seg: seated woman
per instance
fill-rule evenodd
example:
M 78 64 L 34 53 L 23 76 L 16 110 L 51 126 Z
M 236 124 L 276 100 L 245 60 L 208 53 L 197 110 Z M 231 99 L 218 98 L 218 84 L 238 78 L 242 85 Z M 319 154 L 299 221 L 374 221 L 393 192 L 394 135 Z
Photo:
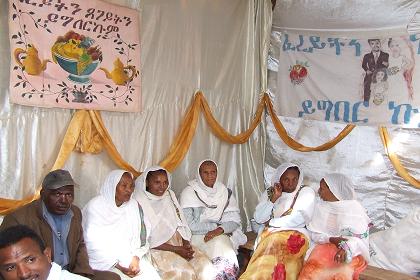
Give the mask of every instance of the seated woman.
M 231 190 L 217 180 L 217 166 L 215 162 L 211 160 L 205 160 L 200 163 L 198 167 L 196 179 L 189 182 L 187 187 L 183 191 L 181 195 L 181 206 L 193 235 L 191 243 L 196 246 L 207 255 L 215 266 L 217 271 L 217 275 L 215 279 L 236 279 L 237 275 L 239 271 L 238 262 L 235 251 L 239 245 L 246 243 L 246 236 L 242 233 L 239 209 Z
M 279 166 L 275 171 L 271 181 L 271 186 L 262 193 L 254 214 L 254 218 L 257 223 L 262 224 L 256 242 L 256 248 L 245 272 L 241 275 L 240 279 L 264 279 L 271 280 L 272 278 L 293 280 L 297 279 L 299 273 L 303 265 L 304 257 L 309 245 L 309 234 L 305 228 L 312 216 L 315 199 L 315 193 L 312 188 L 301 186 L 303 179 L 303 173 L 297 165 L 290 163 L 286 163 Z
M 320 181 L 320 187 L 318 193 L 321 199 L 317 202 L 312 219 L 308 226 L 311 233 L 312 240 L 317 244 L 312 251 L 299 276 L 299 280 L 320 279 L 342 279 L 344 280 L 359 279 L 359 274 L 366 268 L 369 257 L 369 225 L 370 221 L 363 206 L 357 201 L 351 180 L 342 174 L 329 174 Z
M 163 279 L 177 279 L 181 280 L 196 279 L 206 279 L 213 280 L 215 276 L 213 266 L 210 259 L 190 244 L 191 237 L 191 233 L 181 208 L 175 195 L 171 188 L 171 176 L 166 170 L 160 167 L 152 167 L 145 171 L 136 181 L 136 189 L 134 195 L 135 199 L 140 203 L 148 220 L 151 221 L 150 244 L 152 257 L 158 268 Z
M 133 177 L 131 173 L 123 170 L 114 170 L 107 177 L 101 188 L 99 195 L 90 200 L 83 210 L 83 223 L 84 235 L 89 258 L 89 262 L 93 269 L 108 270 L 118 273 L 122 279 L 150 280 L 157 280 L 161 279 L 159 275 L 149 260 L 149 246 L 147 240 L 147 235 L 146 228 L 143 217 L 143 212 L 136 200 L 132 198 L 134 187 Z

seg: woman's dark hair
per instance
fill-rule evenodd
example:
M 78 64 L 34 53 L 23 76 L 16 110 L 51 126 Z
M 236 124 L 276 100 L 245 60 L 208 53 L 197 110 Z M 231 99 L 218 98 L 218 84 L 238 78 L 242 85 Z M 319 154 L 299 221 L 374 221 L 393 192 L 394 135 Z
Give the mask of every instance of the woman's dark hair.
M 46 248 L 44 243 L 38 235 L 30 228 L 24 225 L 17 225 L 8 228 L 0 232 L 0 249 L 2 249 L 17 243 L 23 239 L 25 238 L 29 238 L 33 240 L 39 247 L 42 253 Z
M 157 169 L 159 170 L 149 171 L 146 177 L 146 191 L 150 191 L 148 189 L 148 184 L 149 180 L 151 180 L 154 176 L 161 175 L 166 175 L 167 177 L 167 173 L 166 170 L 162 169 Z
M 372 81 L 373 83 L 377 83 L 378 82 L 376 78 L 377 73 L 379 72 L 383 72 L 384 74 L 384 76 L 383 81 L 387 81 L 388 74 L 387 73 L 387 69 L 385 68 L 380 68 L 375 70 L 372 76 Z
M 380 42 L 382 40 L 378 39 L 368 39 L 368 43 L 370 44 L 372 42 L 376 41 Z

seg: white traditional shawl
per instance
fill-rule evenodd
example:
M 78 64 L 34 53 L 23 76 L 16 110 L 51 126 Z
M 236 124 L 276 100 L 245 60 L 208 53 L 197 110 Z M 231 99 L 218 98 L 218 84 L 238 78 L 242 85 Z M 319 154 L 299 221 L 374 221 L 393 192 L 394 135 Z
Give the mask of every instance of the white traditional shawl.
M 122 176 L 127 171 L 121 170 L 113 170 L 107 177 L 101 188 L 99 195 L 90 200 L 83 210 L 83 221 L 84 237 L 89 257 L 89 262 L 93 269 L 104 270 L 110 270 L 118 261 L 123 267 L 128 267 L 131 262 L 133 256 L 137 256 L 141 259 L 148 251 L 148 243 L 141 247 L 141 234 L 142 224 L 138 205 L 137 201 L 132 198 L 118 207 L 115 201 L 115 197 L 116 187 Z
M 296 189 L 293 192 L 289 193 L 283 191 L 281 197 L 276 200 L 274 204 L 273 213 L 273 217 L 279 217 L 285 212 L 289 209 L 296 195 L 300 188 L 303 181 L 303 173 L 299 166 L 292 163 L 288 162 L 281 165 L 275 170 L 271 180 L 271 186 L 280 181 L 280 177 L 285 173 L 288 168 L 293 167 L 297 167 L 300 172 Z
M 223 212 L 234 212 L 238 214 L 231 218 L 231 221 L 241 225 L 240 212 L 236 199 L 233 195 L 229 196 L 229 192 L 227 187 L 216 179 L 216 181 L 213 188 L 207 187 L 203 182 L 199 173 L 200 166 L 206 161 L 211 161 L 215 164 L 217 169 L 217 164 L 212 160 L 207 159 L 200 162 L 197 168 L 196 179 L 188 182 L 188 186 L 183 191 L 181 195 L 181 208 L 189 208 L 204 207 L 205 209 L 200 217 L 200 222 L 215 222 L 222 223 L 227 221 L 223 220 Z M 240 227 L 232 233 L 231 238 L 235 251 L 239 245 L 245 244 L 247 240 Z
M 184 240 L 191 240 L 191 232 L 182 210 L 174 193 L 171 189 L 171 175 L 167 170 L 159 166 L 155 166 L 146 170 L 136 181 L 136 188 L 134 194 L 135 199 L 140 203 L 148 220 L 151 221 L 150 244 L 151 248 L 157 247 L 166 242 L 178 231 Z M 165 193 L 161 196 L 157 196 L 151 193 L 146 190 L 146 177 L 149 172 L 158 170 L 160 169 L 165 170 L 168 178 L 169 185 Z M 178 209 L 179 216 L 178 217 L 177 210 Z
M 349 237 L 353 236 L 358 245 L 358 249 L 367 260 L 369 259 L 369 241 L 368 237 L 359 238 L 357 236 L 368 232 L 370 220 L 366 213 L 365 208 L 356 200 L 352 183 L 348 178 L 341 174 L 331 174 L 324 177 L 324 179 L 332 192 L 337 198 L 348 199 L 334 202 L 329 202 L 318 199 L 315 208 L 312 219 L 307 228 L 312 232 L 317 233 L 323 233 L 329 236 L 340 236 Z

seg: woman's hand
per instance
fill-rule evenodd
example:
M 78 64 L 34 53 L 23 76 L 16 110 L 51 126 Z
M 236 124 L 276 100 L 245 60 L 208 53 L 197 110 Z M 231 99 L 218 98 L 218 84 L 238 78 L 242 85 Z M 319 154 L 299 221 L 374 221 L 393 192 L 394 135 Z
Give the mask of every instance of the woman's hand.
M 175 246 L 175 253 L 182 257 L 188 261 L 192 259 L 194 255 L 194 252 L 191 246 L 191 245 L 187 244 L 189 245 L 184 244 L 183 246 Z
M 207 242 L 216 237 L 224 233 L 224 232 L 223 228 L 219 227 L 214 230 L 210 231 L 205 235 L 204 240 L 206 242 Z
M 139 264 L 140 261 L 138 257 L 137 256 L 133 256 L 132 260 L 128 268 L 123 266 L 118 263 L 115 267 L 123 273 L 131 278 L 135 277 L 140 271 Z
M 279 197 L 281 197 L 282 193 L 282 187 L 280 183 L 278 182 L 279 183 L 275 183 L 273 187 L 273 192 L 270 200 L 272 203 L 276 203 L 275 202 Z
M 339 244 L 339 243 L 343 241 L 347 241 L 348 239 L 341 237 L 330 237 L 329 240 L 329 242 L 333 244 L 338 248 L 340 249 Z
M 133 276 L 128 275 L 128 276 L 133 277 L 137 275 L 140 271 L 140 265 L 139 267 L 140 260 L 138 256 L 133 256 L 132 260 L 130 264 L 129 269 L 131 273 Z
M 342 249 L 339 249 L 335 256 L 334 257 L 334 261 L 338 263 L 344 263 L 346 260 L 346 251 Z

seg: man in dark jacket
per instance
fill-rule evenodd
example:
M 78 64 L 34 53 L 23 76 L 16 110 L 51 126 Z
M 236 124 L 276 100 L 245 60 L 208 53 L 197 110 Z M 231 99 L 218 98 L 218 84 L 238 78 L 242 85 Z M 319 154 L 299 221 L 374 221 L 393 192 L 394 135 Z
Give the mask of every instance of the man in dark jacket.
M 83 236 L 82 221 L 82 215 L 80 210 L 77 206 L 72 205 L 74 198 L 74 186 L 76 185 L 68 171 L 59 169 L 47 174 L 42 183 L 41 198 L 30 203 L 5 216 L 0 228 L 0 231 L 12 226 L 20 224 L 28 226 L 38 234 L 46 245 L 52 249 L 52 260 L 63 268 L 73 273 L 87 277 L 91 279 L 110 280 L 117 280 L 121 278 L 115 273 L 104 271 L 94 271 L 89 265 L 89 260 Z
M 364 96 L 363 98 L 366 103 L 370 100 L 371 90 L 371 85 L 374 72 L 379 69 L 388 68 L 389 62 L 389 54 L 385 52 L 381 51 L 381 41 L 378 39 L 368 39 L 368 42 L 371 48 L 371 52 L 364 55 L 362 63 L 362 67 L 365 71 L 364 84 Z

